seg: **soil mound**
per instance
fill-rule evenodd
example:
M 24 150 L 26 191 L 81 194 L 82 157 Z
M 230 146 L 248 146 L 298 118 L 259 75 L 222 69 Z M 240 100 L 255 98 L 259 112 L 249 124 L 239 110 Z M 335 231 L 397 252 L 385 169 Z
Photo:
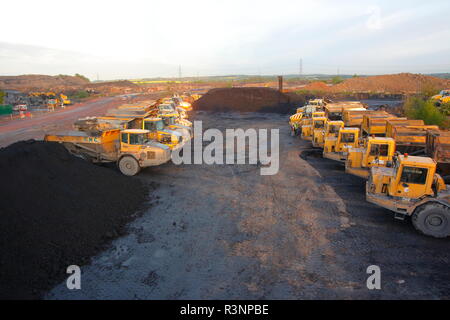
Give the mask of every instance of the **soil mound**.
M 89 83 L 89 81 L 83 78 L 75 76 L 61 75 L 57 76 L 39 75 L 22 75 L 20 76 L 0 76 L 0 89 L 10 89 L 17 90 L 25 92 L 34 91 L 58 91 L 62 88 L 71 88 L 73 89 L 81 87 Z
M 72 155 L 60 144 L 30 140 L 16 143 L 0 150 L 0 169 L 2 180 L 0 187 L 0 299 L 23 299 L 38 298 L 43 292 L 67 277 L 66 268 L 73 264 L 81 266 L 88 262 L 89 258 L 106 246 L 115 237 L 123 233 L 125 224 L 135 217 L 144 204 L 149 192 L 149 186 L 143 184 L 139 179 L 126 177 L 111 169 L 93 165 Z
M 450 87 L 450 80 L 443 79 L 435 77 L 418 74 L 402 73 L 401 74 L 359 77 L 348 79 L 343 82 L 330 88 L 334 92 L 367 92 L 390 93 L 416 93 L 421 91 L 424 89 L 428 89 L 432 88 L 438 90 L 444 89 Z
M 227 111 L 250 112 L 264 112 L 287 113 L 290 111 L 291 103 L 290 97 L 272 88 L 250 88 L 218 88 L 210 90 L 198 100 L 194 102 L 194 110 L 202 110 L 222 112 Z
M 300 90 L 317 91 L 328 91 L 330 88 L 326 83 L 318 81 L 319 82 L 313 82 L 299 89 L 302 89 Z

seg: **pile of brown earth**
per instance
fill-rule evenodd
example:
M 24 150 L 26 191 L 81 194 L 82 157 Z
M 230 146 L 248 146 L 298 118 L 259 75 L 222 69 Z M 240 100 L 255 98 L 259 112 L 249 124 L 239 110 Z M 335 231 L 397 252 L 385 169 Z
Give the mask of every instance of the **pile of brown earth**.
M 313 82 L 305 86 L 300 88 L 301 90 L 316 91 L 326 91 L 330 89 L 330 85 L 329 87 L 326 83 L 319 81 L 315 82 Z
M 330 88 L 330 91 L 335 92 L 362 92 L 385 93 L 417 93 L 425 89 L 431 89 L 441 90 L 450 87 L 450 80 L 443 79 L 435 77 L 418 74 L 404 73 L 399 74 L 373 76 L 365 77 L 358 77 L 345 80 L 345 81 Z
M 134 92 L 133 93 L 142 91 L 142 87 L 134 83 L 127 80 L 119 80 L 121 81 L 99 82 L 95 83 L 91 83 L 83 88 L 89 91 L 99 92 L 109 94 L 118 94 L 130 92 Z
M 116 170 L 91 164 L 68 153 L 61 144 L 42 142 L 31 140 L 16 143 L 0 150 L 0 172 L 2 179 L 0 186 L 0 299 L 28 299 L 39 298 L 45 291 L 67 278 L 66 269 L 70 264 L 81 266 L 89 262 L 90 258 L 108 245 L 112 239 L 124 233 L 124 226 L 142 210 L 153 186 L 144 185 L 139 179 L 123 176 Z
M 82 77 L 62 75 L 57 76 L 39 75 L 22 75 L 20 76 L 0 76 L 0 90 L 2 89 L 17 90 L 25 93 L 34 92 L 47 92 L 52 91 L 58 93 L 63 92 L 67 94 L 74 93 L 81 90 L 85 90 L 96 93 L 103 94 L 120 94 L 142 92 L 145 88 L 126 80 L 103 82 L 92 83 L 88 80 Z
M 66 90 L 70 89 L 74 90 L 82 87 L 89 83 L 89 81 L 81 77 L 64 75 L 55 76 L 41 75 L 23 75 L 19 76 L 0 76 L 0 89 L 8 89 L 21 91 L 25 92 L 38 91 L 60 91 L 59 89 L 63 88 Z
M 287 113 L 291 111 L 292 104 L 291 99 L 288 95 L 281 93 L 277 90 L 269 88 L 250 88 L 218 88 L 210 90 L 198 100 L 194 102 L 194 109 L 219 112 L 229 111 L 248 112 L 266 112 Z

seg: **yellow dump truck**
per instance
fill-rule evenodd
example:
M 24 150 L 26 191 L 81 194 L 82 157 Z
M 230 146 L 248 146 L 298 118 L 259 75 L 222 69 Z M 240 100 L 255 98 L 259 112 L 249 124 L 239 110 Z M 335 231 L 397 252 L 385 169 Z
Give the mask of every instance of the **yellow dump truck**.
M 341 162 L 345 162 L 347 158 L 348 151 L 359 146 L 360 128 L 346 128 L 344 127 L 339 130 L 337 137 L 331 136 L 325 138 L 324 144 L 323 157 L 333 160 Z
M 388 137 L 366 137 L 362 146 L 349 151 L 346 163 L 346 172 L 367 179 L 369 174 L 370 167 L 384 167 L 392 163 L 395 153 L 398 152 L 407 154 L 413 152 L 422 154 L 425 153 L 427 129 L 437 129 L 437 126 L 408 126 L 394 125 L 392 121 L 388 121 L 388 128 L 387 132 Z M 410 121 L 419 123 L 423 120 L 411 120 Z
M 119 108 L 108 111 L 106 117 L 120 119 L 134 119 L 127 124 L 129 124 L 128 129 L 142 129 L 149 130 L 149 139 L 155 140 L 168 146 L 173 150 L 174 149 L 181 148 L 184 144 L 182 134 L 176 131 L 165 128 L 164 122 L 161 118 L 152 116 L 154 113 L 154 109 L 147 110 L 144 108 L 131 108 Z M 153 124 L 145 124 L 144 122 L 151 123 Z
M 346 173 L 358 176 L 367 179 L 369 175 L 371 167 L 386 166 L 391 162 L 396 151 L 396 144 L 395 139 L 383 137 L 369 137 L 364 140 L 363 145 L 357 148 L 349 149 L 345 165 L 345 169 Z
M 169 114 L 171 113 L 167 113 L 167 114 L 160 115 L 160 117 L 163 121 L 166 129 L 172 130 L 178 132 L 182 135 L 183 139 L 185 142 L 189 140 L 193 137 L 193 133 L 192 122 L 191 124 L 189 120 L 188 122 L 192 125 L 190 126 L 182 125 L 188 120 L 183 119 L 179 119 L 177 114 L 175 113 Z M 145 124 L 145 120 L 144 118 L 144 122 Z
M 313 122 L 314 118 L 324 118 L 324 112 L 319 111 L 321 112 L 314 112 L 311 114 L 311 118 L 303 118 L 303 119 L 301 123 L 301 137 L 303 140 L 312 141 L 313 126 Z
M 387 129 L 386 137 L 392 137 L 396 142 L 396 150 L 401 153 L 420 154 L 424 154 L 426 147 L 426 138 L 428 130 L 439 130 L 438 126 L 431 125 L 403 126 L 394 125 Z
M 384 115 L 363 115 L 363 121 L 361 125 L 362 135 L 365 136 L 369 135 L 370 136 L 385 136 L 386 132 L 386 125 L 388 120 L 403 120 L 407 121 L 407 118 L 400 118 L 396 116 L 390 114 Z
M 149 131 L 140 129 L 129 129 L 125 130 L 115 129 L 109 130 L 92 132 L 80 131 L 71 131 L 52 134 L 47 134 L 44 139 L 46 141 L 62 143 L 72 154 L 79 156 L 89 161 L 97 163 L 116 162 L 121 172 L 125 175 L 132 176 L 137 174 L 142 168 L 159 165 L 169 161 L 171 157 L 171 153 L 169 148 L 162 144 L 148 139 Z
M 327 122 L 327 118 L 325 117 L 314 117 L 312 123 L 312 143 L 313 147 L 318 148 L 323 148 L 325 135 L 325 126 Z
M 325 115 L 329 120 L 336 121 L 342 121 L 343 119 L 343 114 L 345 110 L 350 110 L 361 111 L 366 110 L 365 106 L 360 102 L 356 101 L 343 101 L 345 102 L 341 102 L 331 103 L 324 106 L 325 114 Z
M 427 130 L 426 143 L 425 154 L 433 159 L 437 162 L 437 170 L 443 177 L 446 181 L 450 181 L 450 131 L 436 130 Z
M 402 155 L 398 155 L 394 159 L 391 167 L 376 167 L 372 168 L 366 186 L 366 197 L 367 201 L 378 205 L 394 212 L 397 219 L 404 220 L 406 216 L 411 216 L 412 223 L 417 230 L 426 235 L 438 238 L 450 237 L 450 197 L 444 181 L 440 175 L 436 174 L 436 162 L 432 159 L 428 157 L 422 157 Z
M 363 116 L 366 115 L 388 115 L 388 113 L 384 111 L 361 110 L 360 110 L 349 109 L 343 111 L 343 120 L 346 128 L 347 127 L 361 127 L 363 120 Z
M 325 143 L 331 144 L 330 143 L 330 142 L 333 138 L 335 142 L 336 141 L 339 133 L 339 130 L 344 127 L 344 125 L 343 121 L 331 121 L 327 120 L 323 131 L 323 136 L 321 140 L 319 136 L 319 142 L 317 142 L 317 139 L 313 139 L 313 146 L 315 147 L 319 147 L 324 148 Z
M 141 128 L 149 131 L 149 138 L 155 140 L 168 146 L 172 150 L 180 148 L 187 142 L 183 140 L 183 136 L 180 132 L 166 128 L 165 124 L 162 118 L 156 117 L 148 117 L 143 119 L 142 126 Z

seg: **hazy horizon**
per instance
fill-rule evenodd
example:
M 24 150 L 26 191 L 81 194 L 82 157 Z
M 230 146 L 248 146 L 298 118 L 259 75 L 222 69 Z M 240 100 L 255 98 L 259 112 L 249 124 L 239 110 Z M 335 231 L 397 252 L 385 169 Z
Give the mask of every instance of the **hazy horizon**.
M 358 1 L 352 0 L 336 2 L 327 0 L 317 1 L 246 1 L 229 0 L 225 3 L 204 0 L 188 1 L 156 1 L 131 0 L 124 5 L 111 1 L 79 1 L 71 5 L 53 0 L 44 0 L 39 2 L 20 0 L 3 5 L 4 25 L 14 26 L 0 36 L 0 75 L 40 74 L 82 74 L 93 80 L 131 79 L 135 78 L 178 77 L 181 65 L 181 77 L 243 75 L 308 74 L 358 74 L 369 75 L 407 72 L 418 73 L 450 73 L 450 20 L 440 18 L 443 12 L 450 12 L 450 2 L 444 0 L 420 1 Z

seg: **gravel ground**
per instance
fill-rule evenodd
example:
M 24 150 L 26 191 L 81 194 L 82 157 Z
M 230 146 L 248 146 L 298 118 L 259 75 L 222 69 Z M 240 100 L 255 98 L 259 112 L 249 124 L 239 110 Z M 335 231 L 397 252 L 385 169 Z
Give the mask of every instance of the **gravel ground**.
M 47 294 L 46 299 L 391 299 L 450 299 L 449 239 L 439 240 L 425 237 L 417 234 L 409 221 L 399 222 L 387 211 L 364 201 L 364 181 L 345 174 L 341 165 L 322 158 L 310 158 L 306 161 L 299 157 L 300 149 L 309 147 L 309 143 L 288 135 L 287 116 L 272 114 L 219 114 L 197 113 L 194 118 L 203 121 L 203 128 L 280 128 L 280 172 L 273 176 L 261 176 L 256 165 L 165 165 L 144 170 L 140 175 L 141 179 L 159 184 L 148 211 L 129 225 L 128 234 L 114 241 L 109 249 L 94 257 L 89 265 L 82 266 L 81 290 L 69 291 L 63 282 Z M 377 264 L 381 269 L 381 290 L 368 290 L 366 286 L 366 267 Z

